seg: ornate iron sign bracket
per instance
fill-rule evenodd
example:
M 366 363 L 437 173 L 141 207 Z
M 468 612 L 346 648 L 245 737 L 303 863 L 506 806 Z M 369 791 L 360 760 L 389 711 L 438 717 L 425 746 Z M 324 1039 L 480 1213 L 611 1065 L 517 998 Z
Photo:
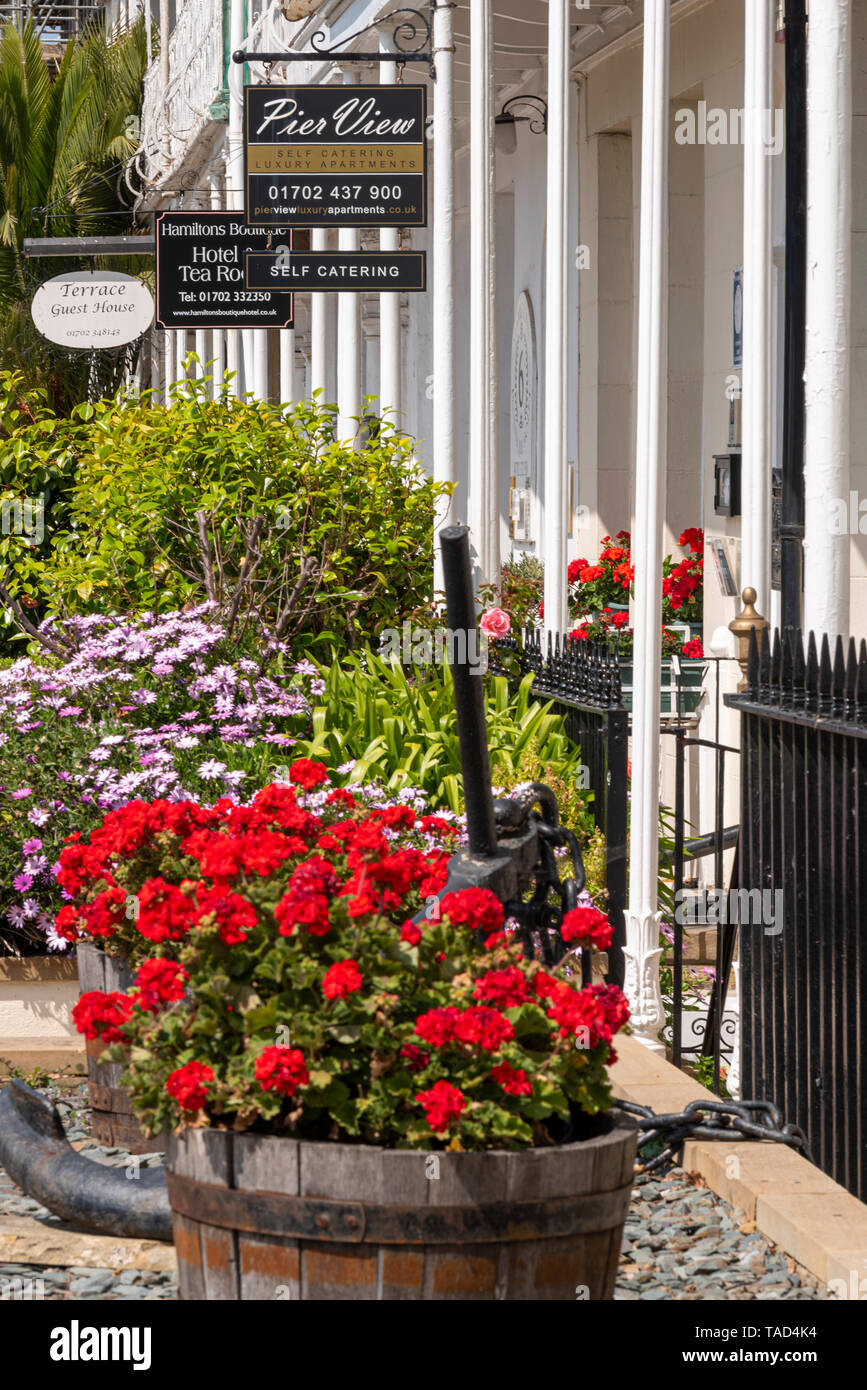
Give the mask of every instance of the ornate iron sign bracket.
M 401 7 L 373 23 L 343 38 L 331 46 L 326 46 L 329 36 L 324 29 L 316 31 L 310 38 L 310 50 L 278 53 L 237 50 L 231 56 L 235 63 L 278 64 L 330 60 L 342 63 L 377 63 L 392 61 L 400 65 L 411 63 L 427 64 L 433 73 L 434 55 L 432 45 L 432 6 L 427 16 L 419 10 Z M 354 42 L 365 34 L 375 32 L 392 20 L 397 21 L 391 35 L 394 52 L 375 51 L 347 52 L 345 46 Z

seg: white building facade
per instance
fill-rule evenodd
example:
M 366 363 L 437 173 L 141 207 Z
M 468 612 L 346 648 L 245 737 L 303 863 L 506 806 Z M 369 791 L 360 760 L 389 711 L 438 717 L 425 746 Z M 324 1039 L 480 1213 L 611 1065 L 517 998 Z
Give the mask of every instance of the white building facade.
M 775 626 L 781 617 L 774 558 L 774 475 L 782 466 L 786 207 L 784 20 L 773 0 L 646 0 L 623 4 L 525 0 L 464 0 L 407 11 L 377 0 L 260 0 L 164 0 L 153 8 L 154 32 L 170 33 L 147 74 L 141 151 L 130 183 L 141 189 L 141 209 L 242 208 L 240 96 L 243 81 L 424 82 L 429 88 L 431 179 L 428 227 L 403 231 L 399 245 L 428 252 L 430 290 L 423 295 L 297 295 L 295 330 L 154 332 L 150 383 L 162 399 L 192 350 L 217 378 L 231 370 L 236 393 L 286 402 L 319 392 L 337 405 L 344 438 L 370 396 L 418 441 L 418 455 L 436 476 L 457 483 L 451 517 L 470 523 L 481 579 L 495 581 L 501 560 L 524 550 L 546 562 L 545 618 L 552 630 L 565 627 L 566 563 L 597 554 L 602 536 L 629 529 L 637 568 L 633 616 L 636 634 L 629 935 L 634 971 L 629 990 L 638 1034 L 652 1045 L 660 1019 L 654 975 L 657 806 L 666 764 L 659 745 L 659 565 L 688 526 L 705 530 L 705 648 L 733 654 L 726 626 L 742 610 L 741 589 L 755 587 L 759 612 Z M 813 0 L 810 6 L 805 593 L 806 623 L 829 633 L 867 637 L 867 461 L 858 448 L 867 412 L 867 201 L 867 0 Z M 742 516 L 715 508 L 715 460 L 734 456 L 741 465 Z M 313 232 L 313 247 L 396 247 L 396 232 Z M 333 52 L 394 52 L 430 51 L 433 63 L 349 62 Z M 236 51 L 332 53 L 289 64 L 231 63 Z M 738 743 L 737 715 L 724 711 L 720 737 Z M 740 674 L 731 662 L 719 679 L 731 690 Z M 737 785 L 729 784 L 730 821 L 737 820 Z M 701 727 L 710 732 L 712 680 Z

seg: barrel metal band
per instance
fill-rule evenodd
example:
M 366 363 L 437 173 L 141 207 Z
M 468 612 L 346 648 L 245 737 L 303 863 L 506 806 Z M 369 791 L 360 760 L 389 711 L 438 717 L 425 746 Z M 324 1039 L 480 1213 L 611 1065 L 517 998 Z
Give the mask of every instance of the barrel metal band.
M 107 1086 L 91 1081 L 89 1085 L 89 1100 L 91 1108 L 103 1112 L 109 1112 L 124 1116 L 132 1120 L 134 1114 L 131 1103 L 129 1092 L 124 1089 Z
M 564 1237 L 612 1229 L 623 1221 L 629 1202 L 632 1182 L 614 1191 L 528 1202 L 498 1202 L 467 1206 L 407 1206 L 343 1201 L 313 1196 L 296 1196 L 267 1192 L 246 1192 L 206 1183 L 168 1171 L 167 1182 L 173 1214 L 212 1226 L 256 1234 L 336 1243 L 414 1245 L 484 1244 Z

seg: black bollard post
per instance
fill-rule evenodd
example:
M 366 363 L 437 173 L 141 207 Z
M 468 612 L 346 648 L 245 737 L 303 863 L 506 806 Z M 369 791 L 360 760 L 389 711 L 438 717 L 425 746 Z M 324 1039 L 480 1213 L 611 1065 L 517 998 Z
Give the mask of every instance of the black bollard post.
M 493 857 L 497 852 L 497 832 L 495 823 L 484 702 L 484 685 L 478 659 L 471 665 L 471 657 L 477 657 L 477 632 L 470 557 L 468 528 L 460 526 L 444 528 L 440 534 L 448 628 L 449 663 L 453 680 L 462 768 L 470 855 L 478 857 Z

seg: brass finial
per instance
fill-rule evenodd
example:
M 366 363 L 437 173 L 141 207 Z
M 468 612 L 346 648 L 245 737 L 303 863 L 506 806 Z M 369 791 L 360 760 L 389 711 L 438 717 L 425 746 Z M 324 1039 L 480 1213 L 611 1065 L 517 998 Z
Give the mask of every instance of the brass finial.
M 742 592 L 743 610 L 727 625 L 738 641 L 738 651 L 737 658 L 742 670 L 742 679 L 738 688 L 740 692 L 747 689 L 746 673 L 749 650 L 750 631 L 755 628 L 757 642 L 761 644 L 761 634 L 763 629 L 768 629 L 770 625 L 767 619 L 758 614 L 755 608 L 757 593 L 753 587 L 746 587 Z

